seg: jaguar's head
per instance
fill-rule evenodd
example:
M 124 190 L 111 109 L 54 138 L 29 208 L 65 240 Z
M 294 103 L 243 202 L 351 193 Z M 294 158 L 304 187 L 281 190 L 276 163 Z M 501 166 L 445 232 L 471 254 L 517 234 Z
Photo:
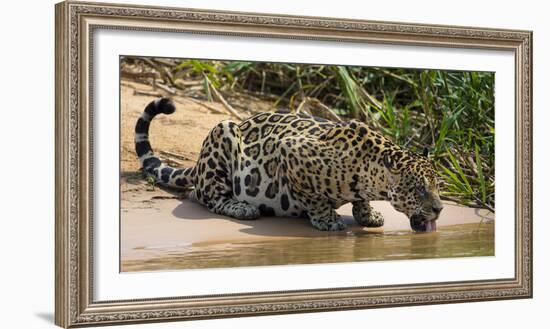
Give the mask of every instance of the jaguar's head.
M 390 186 L 388 196 L 393 207 L 397 210 L 405 214 L 409 219 L 411 228 L 417 232 L 430 232 L 436 230 L 436 222 L 443 208 L 443 205 L 439 196 L 437 176 L 436 172 L 432 164 L 427 157 L 427 149 L 422 156 L 410 153 L 404 153 L 398 157 L 388 154 L 384 155 L 383 160 L 384 165 L 387 169 Z

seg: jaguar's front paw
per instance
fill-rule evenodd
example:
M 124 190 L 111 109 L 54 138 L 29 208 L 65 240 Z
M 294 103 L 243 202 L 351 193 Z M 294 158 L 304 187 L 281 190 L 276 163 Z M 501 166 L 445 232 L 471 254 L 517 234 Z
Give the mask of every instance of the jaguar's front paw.
M 370 206 L 366 209 L 363 207 L 354 205 L 352 210 L 354 218 L 358 224 L 362 225 L 362 226 L 374 228 L 375 227 L 380 227 L 384 225 L 384 219 L 381 213 L 372 209 Z
M 313 226 L 317 229 L 323 231 L 340 231 L 345 229 L 346 225 L 342 219 L 338 218 L 332 218 L 329 220 L 317 219 L 313 218 L 309 220 Z

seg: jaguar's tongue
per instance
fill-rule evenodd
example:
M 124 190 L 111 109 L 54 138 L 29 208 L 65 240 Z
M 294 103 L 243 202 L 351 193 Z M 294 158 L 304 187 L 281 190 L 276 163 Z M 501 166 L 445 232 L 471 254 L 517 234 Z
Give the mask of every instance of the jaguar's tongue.
M 437 227 L 436 220 L 425 221 L 425 232 L 433 232 L 437 230 Z

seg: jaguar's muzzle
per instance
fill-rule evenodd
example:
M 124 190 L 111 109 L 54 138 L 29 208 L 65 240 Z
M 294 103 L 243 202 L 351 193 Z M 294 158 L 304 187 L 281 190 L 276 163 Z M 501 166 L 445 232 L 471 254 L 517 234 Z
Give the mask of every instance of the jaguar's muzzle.
M 437 230 L 437 227 L 436 222 L 437 218 L 429 220 L 428 220 L 421 215 L 420 214 L 416 214 L 412 216 L 411 215 L 410 222 L 411 228 L 416 232 L 433 232 Z

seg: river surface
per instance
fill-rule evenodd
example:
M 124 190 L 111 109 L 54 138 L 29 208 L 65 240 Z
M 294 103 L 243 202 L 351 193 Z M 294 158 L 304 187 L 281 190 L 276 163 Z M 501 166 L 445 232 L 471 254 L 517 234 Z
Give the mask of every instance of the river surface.
M 150 271 L 184 269 L 221 268 L 252 266 L 262 266 L 351 262 L 460 257 L 494 256 L 494 221 L 441 227 L 437 232 L 427 233 L 414 233 L 410 231 L 401 231 L 385 233 L 351 232 L 345 235 L 330 235 L 315 237 L 305 237 L 232 241 L 186 244 L 156 249 L 153 257 L 123 261 L 121 271 Z

